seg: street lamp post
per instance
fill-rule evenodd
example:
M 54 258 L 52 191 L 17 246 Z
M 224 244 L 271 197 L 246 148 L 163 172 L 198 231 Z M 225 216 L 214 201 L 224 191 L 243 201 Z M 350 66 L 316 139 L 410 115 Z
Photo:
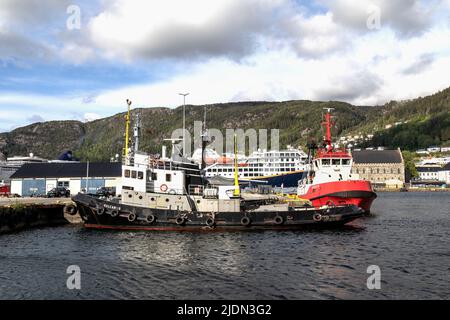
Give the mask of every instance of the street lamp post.
M 183 96 L 183 156 L 185 156 L 185 123 L 185 108 L 186 96 L 190 94 L 188 93 L 179 93 L 179 95 Z

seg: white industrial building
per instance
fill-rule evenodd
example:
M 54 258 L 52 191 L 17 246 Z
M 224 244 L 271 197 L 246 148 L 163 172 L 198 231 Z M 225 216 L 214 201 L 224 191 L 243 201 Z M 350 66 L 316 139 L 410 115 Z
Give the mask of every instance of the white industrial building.
M 117 187 L 117 193 L 122 192 L 119 190 L 121 183 L 121 163 L 88 163 L 66 162 L 57 162 L 53 163 L 27 163 L 21 166 L 11 177 L 11 193 L 23 196 L 44 195 L 53 188 L 60 186 L 68 188 L 73 196 L 81 191 L 88 191 L 88 193 L 95 193 L 99 187 Z

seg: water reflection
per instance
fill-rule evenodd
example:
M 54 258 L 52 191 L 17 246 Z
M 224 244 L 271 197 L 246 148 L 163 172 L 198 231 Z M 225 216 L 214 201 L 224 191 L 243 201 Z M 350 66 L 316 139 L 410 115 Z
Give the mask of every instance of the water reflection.
M 449 209 L 442 205 L 449 202 L 448 194 L 393 194 L 380 194 L 373 207 L 374 216 L 357 220 L 347 227 L 335 230 L 279 231 L 232 233 L 124 232 L 90 230 L 75 226 L 36 229 L 0 237 L 0 298 L 22 298 L 73 299 L 82 298 L 105 299 L 141 298 L 154 299 L 256 299 L 349 298 L 368 299 L 391 298 L 449 298 L 450 287 L 448 261 L 450 254 L 447 238 L 450 234 Z M 78 264 L 82 272 L 82 290 L 78 292 L 68 291 L 65 286 L 67 265 Z M 379 265 L 382 271 L 382 291 L 373 291 L 366 289 L 367 267 L 372 264 Z

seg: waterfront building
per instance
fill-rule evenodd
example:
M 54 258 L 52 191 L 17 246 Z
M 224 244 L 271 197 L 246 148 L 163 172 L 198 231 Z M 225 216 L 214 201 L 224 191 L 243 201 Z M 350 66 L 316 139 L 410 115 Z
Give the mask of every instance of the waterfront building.
M 68 162 L 50 162 L 48 163 L 24 163 L 11 177 L 11 193 L 23 196 L 44 195 L 50 190 L 55 187 L 67 187 L 70 191 L 72 195 L 76 194 L 87 189 L 89 193 L 95 193 L 99 187 L 119 187 L 121 179 L 121 163 L 90 163 Z
M 391 188 L 402 188 L 405 182 L 405 165 L 400 149 L 395 150 L 352 150 L 352 156 L 354 161 L 352 167 L 352 174 L 358 174 L 361 179 L 370 181 L 375 186 Z
M 434 165 L 430 166 L 418 166 L 416 167 L 419 177 L 413 182 L 417 183 L 421 183 L 425 185 L 429 184 L 434 185 L 437 181 L 440 184 L 450 184 L 450 163 L 448 163 L 443 166 L 438 166 Z
M 447 163 L 446 165 L 441 168 L 440 169 L 438 172 L 438 177 L 439 181 L 442 181 L 446 183 L 447 185 L 450 184 L 450 163 Z
M 4 156 L 0 158 L 0 181 L 9 184 L 11 175 L 19 169 L 23 164 L 28 163 L 41 163 L 49 161 L 47 160 L 36 156 L 32 153 L 30 153 L 29 156 L 21 156 L 9 157 L 4 160 Z
M 438 166 L 418 166 L 416 168 L 418 175 L 418 179 L 422 181 L 439 181 L 439 170 L 442 168 Z

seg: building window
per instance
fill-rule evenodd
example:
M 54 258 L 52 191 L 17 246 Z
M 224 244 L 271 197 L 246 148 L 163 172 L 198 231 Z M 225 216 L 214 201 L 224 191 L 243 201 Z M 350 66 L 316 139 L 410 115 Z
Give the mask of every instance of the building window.
M 131 177 L 130 176 L 130 170 L 126 169 L 124 173 L 124 176 L 127 178 Z
M 138 179 L 143 180 L 144 179 L 144 175 L 143 172 L 139 171 L 138 174 Z
M 171 174 L 166 174 L 166 182 L 171 182 Z
M 69 181 L 58 181 L 57 186 L 60 187 L 69 187 Z

